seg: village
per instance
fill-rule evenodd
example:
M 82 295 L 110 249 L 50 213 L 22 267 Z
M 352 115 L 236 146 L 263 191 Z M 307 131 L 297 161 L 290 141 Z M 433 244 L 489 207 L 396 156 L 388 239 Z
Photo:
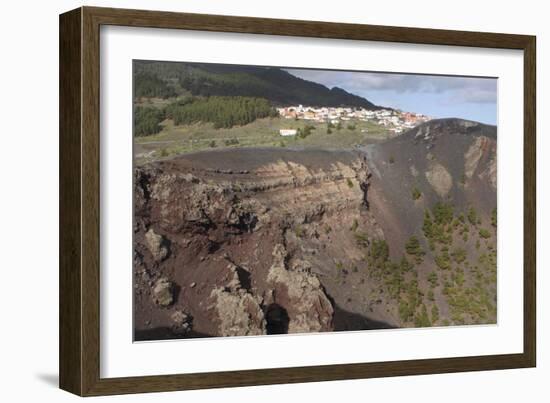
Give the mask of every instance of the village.
M 398 135 L 405 131 L 431 119 L 430 117 L 422 114 L 390 109 L 381 109 L 371 110 L 362 108 L 340 107 L 315 107 L 298 105 L 293 106 L 277 108 L 280 116 L 286 119 L 305 120 L 319 122 L 324 122 L 334 125 L 348 121 L 362 121 L 366 122 L 371 121 L 387 128 L 393 135 Z M 296 136 L 297 130 L 293 129 L 281 129 L 279 132 L 281 136 Z

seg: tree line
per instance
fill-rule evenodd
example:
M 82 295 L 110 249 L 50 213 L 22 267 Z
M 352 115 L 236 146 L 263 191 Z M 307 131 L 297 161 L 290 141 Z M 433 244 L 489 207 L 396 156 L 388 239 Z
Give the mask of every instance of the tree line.
M 151 135 L 159 132 L 162 130 L 162 126 L 160 124 L 165 118 L 164 110 L 152 107 L 135 107 L 134 112 L 134 136 L 138 137 Z
M 213 123 L 215 128 L 230 128 L 237 125 L 245 125 L 259 118 L 270 117 L 278 117 L 278 112 L 266 99 L 249 97 L 223 97 L 214 96 L 210 97 L 190 97 L 176 101 L 164 108 L 137 106 L 134 110 L 134 135 L 137 137 L 155 134 L 162 130 L 161 122 L 166 119 L 172 119 L 175 125 L 193 124 L 198 122 Z
M 175 125 L 190 124 L 201 122 L 208 122 L 213 123 L 215 128 L 230 128 L 237 125 L 245 125 L 259 118 L 279 116 L 277 110 L 271 106 L 270 102 L 263 98 L 245 97 L 239 97 L 212 96 L 204 98 L 193 97 L 172 103 L 166 109 L 166 117 L 172 119 Z

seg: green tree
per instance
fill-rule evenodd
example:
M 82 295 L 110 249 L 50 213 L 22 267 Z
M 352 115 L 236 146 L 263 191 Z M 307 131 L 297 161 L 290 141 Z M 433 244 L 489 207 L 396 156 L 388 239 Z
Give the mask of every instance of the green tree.
M 405 249 L 408 255 L 415 255 L 415 259 L 418 264 L 422 262 L 422 259 L 425 254 L 424 250 L 423 250 L 417 237 L 413 235 L 409 239 L 406 243 L 405 245 Z
M 151 135 L 159 132 L 162 130 L 162 126 L 160 124 L 164 119 L 164 113 L 163 111 L 153 107 L 136 107 L 134 110 L 134 136 L 138 137 Z

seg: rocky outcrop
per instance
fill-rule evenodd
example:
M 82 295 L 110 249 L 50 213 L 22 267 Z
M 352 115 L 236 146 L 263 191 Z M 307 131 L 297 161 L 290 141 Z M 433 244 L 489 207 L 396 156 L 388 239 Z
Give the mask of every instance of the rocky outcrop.
M 453 183 L 452 177 L 445 167 L 437 162 L 434 161 L 430 163 L 429 168 L 425 174 L 428 181 L 434 190 L 440 197 L 444 197 L 448 194 L 452 187 Z
M 487 165 L 487 166 L 480 174 L 480 178 L 482 179 L 486 179 L 494 190 L 496 191 L 497 187 L 497 159 L 496 154 L 490 161 Z
M 303 262 L 292 270 L 288 270 L 286 260 L 287 253 L 283 245 L 277 244 L 273 251 L 273 263 L 268 274 L 268 282 L 273 285 L 273 302 L 285 309 L 289 319 L 288 328 L 289 333 L 318 332 L 333 330 L 332 320 L 334 313 L 334 309 L 323 288 L 317 276 L 310 273 L 308 262 Z
M 188 314 L 180 310 L 176 310 L 172 313 L 171 318 L 173 322 L 172 329 L 175 334 L 179 334 L 184 335 L 188 333 L 192 330 L 192 317 Z
M 154 303 L 162 307 L 170 306 L 174 301 L 173 290 L 173 284 L 165 278 L 160 278 L 155 284 L 152 290 L 152 298 Z
M 151 228 L 145 234 L 145 238 L 146 244 L 155 261 L 160 262 L 167 258 L 169 252 L 169 248 L 168 243 L 163 236 L 158 234 Z
M 230 280 L 225 287 L 218 287 L 211 291 L 210 297 L 214 301 L 212 307 L 216 314 L 219 323 L 218 328 L 218 334 L 222 336 L 234 336 L 257 335 L 266 334 L 266 324 L 263 312 L 260 305 L 262 301 L 258 296 L 253 295 L 243 288 L 238 275 L 237 268 L 234 264 L 228 266 Z

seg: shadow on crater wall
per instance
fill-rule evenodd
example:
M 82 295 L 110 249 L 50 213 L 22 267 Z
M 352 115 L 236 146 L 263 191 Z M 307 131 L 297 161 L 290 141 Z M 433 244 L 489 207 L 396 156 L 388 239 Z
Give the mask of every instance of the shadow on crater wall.
M 365 330 L 388 329 L 396 328 L 396 327 L 385 322 L 373 320 L 365 316 L 344 310 L 335 304 L 334 307 L 334 317 L 333 321 L 334 325 L 334 331 L 344 331 Z
M 138 342 L 141 341 L 155 341 L 166 340 L 181 339 L 200 338 L 213 337 L 210 335 L 194 331 L 191 331 L 183 335 L 174 333 L 172 329 L 168 327 L 156 327 L 158 328 L 146 329 L 134 329 L 134 341 Z

